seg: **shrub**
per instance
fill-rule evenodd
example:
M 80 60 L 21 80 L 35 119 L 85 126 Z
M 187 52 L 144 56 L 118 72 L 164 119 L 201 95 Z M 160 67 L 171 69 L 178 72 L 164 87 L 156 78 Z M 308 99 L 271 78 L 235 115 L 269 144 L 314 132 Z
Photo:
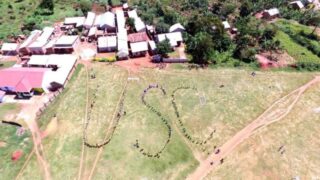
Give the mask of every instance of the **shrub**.
M 108 57 L 98 58 L 94 58 L 93 61 L 98 62 L 115 62 L 116 61 L 116 57 L 114 56 L 112 57 Z
M 299 62 L 296 64 L 297 70 L 303 71 L 301 70 L 312 71 L 320 71 L 320 63 L 310 62 Z

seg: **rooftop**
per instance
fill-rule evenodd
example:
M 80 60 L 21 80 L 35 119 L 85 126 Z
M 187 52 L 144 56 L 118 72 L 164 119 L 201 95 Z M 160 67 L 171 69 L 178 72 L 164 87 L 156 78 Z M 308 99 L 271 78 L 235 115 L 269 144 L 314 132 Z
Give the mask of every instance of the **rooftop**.
M 149 50 L 148 49 L 148 43 L 146 42 L 138 42 L 134 43 L 130 43 L 130 45 L 132 53 L 140 52 L 145 51 Z
M 270 8 L 272 9 L 266 10 L 264 11 L 270 15 L 270 16 L 274 16 L 280 14 L 280 13 L 279 9 L 275 8 Z
M 148 41 L 149 39 L 147 34 L 145 33 L 147 32 L 139 32 L 141 33 L 137 33 L 129 34 L 128 37 L 128 41 L 131 42 L 135 42 Z
M 1 49 L 1 51 L 16 51 L 18 47 L 18 44 L 16 43 L 3 43 Z
M 94 23 L 95 17 L 96 17 L 95 13 L 91 12 L 88 12 L 86 19 L 84 23 L 84 26 L 91 27 Z
M 98 38 L 98 46 L 99 48 L 110 47 L 116 47 L 117 45 L 117 37 L 115 36 L 105 36 L 107 37 L 102 37 Z
M 0 70 L 0 87 L 8 87 L 13 88 L 14 91 L 19 92 L 29 92 L 34 88 L 41 88 L 42 86 L 43 79 L 44 75 L 49 69 L 45 68 L 18 68 L 12 67 L 14 68 L 11 68 Z
M 68 17 L 66 18 L 65 19 L 64 24 L 67 25 L 71 25 L 75 24 L 77 28 L 78 27 L 83 25 L 86 18 L 84 17 Z
M 71 46 L 75 43 L 78 38 L 78 36 L 76 35 L 72 36 L 68 36 L 64 35 L 62 36 L 55 42 L 55 46 Z
M 178 42 L 182 42 L 183 40 L 183 38 L 181 32 L 171 32 L 173 33 L 160 34 L 156 37 L 158 37 L 158 41 L 160 42 L 166 40 L 164 39 L 168 39 L 170 43 L 170 44 L 172 47 L 176 46 Z
M 181 31 L 185 31 L 185 28 L 179 23 L 177 23 L 173 25 L 169 28 L 169 32 Z

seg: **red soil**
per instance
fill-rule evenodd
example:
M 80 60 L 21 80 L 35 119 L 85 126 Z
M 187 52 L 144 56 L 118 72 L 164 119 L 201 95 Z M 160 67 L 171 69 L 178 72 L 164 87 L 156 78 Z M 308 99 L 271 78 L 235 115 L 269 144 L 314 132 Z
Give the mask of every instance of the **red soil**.
M 13 152 L 11 157 L 12 161 L 18 161 L 23 155 L 23 151 L 21 150 L 15 150 L 17 151 Z
M 137 72 L 142 68 L 155 68 L 156 66 L 156 64 L 152 63 L 149 56 L 145 56 L 147 57 L 136 58 L 123 61 L 117 61 L 115 64 L 128 70 L 131 72 Z

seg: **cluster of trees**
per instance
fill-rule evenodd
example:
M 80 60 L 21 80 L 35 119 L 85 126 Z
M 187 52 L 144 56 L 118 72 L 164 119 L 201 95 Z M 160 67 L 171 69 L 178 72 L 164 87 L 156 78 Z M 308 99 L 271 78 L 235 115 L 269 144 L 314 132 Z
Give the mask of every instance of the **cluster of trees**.
M 50 16 L 54 15 L 56 2 L 53 0 L 42 0 L 40 4 L 38 6 L 33 14 L 25 18 L 24 22 L 22 26 L 21 30 L 27 34 L 28 34 L 28 32 L 33 30 L 36 29 L 41 29 L 42 23 L 48 16 Z M 78 12 L 81 14 L 86 15 L 88 11 L 90 11 L 92 7 L 92 1 L 90 0 L 77 0 L 73 5 L 75 9 L 80 10 L 76 12 Z
M 255 55 L 262 51 L 275 51 L 281 49 L 279 41 L 273 40 L 277 32 L 277 28 L 271 24 L 267 23 L 263 20 L 259 20 L 252 15 L 263 10 L 275 7 L 279 8 L 281 13 L 282 17 L 296 20 L 303 24 L 312 25 L 317 28 L 320 23 L 320 15 L 309 6 L 303 11 L 294 9 L 288 6 L 288 1 L 284 0 L 243 0 L 239 2 L 235 2 L 230 0 L 214 2 L 212 3 L 207 0 L 181 0 L 166 2 L 159 0 L 141 0 L 136 4 L 142 18 L 149 24 L 155 24 L 157 33 L 166 33 L 171 25 L 177 22 L 182 23 L 188 31 L 183 35 L 187 45 L 187 51 L 192 57 L 193 62 L 199 64 L 225 64 L 235 66 L 255 62 Z M 238 31 L 237 35 L 231 38 L 221 23 L 227 19 Z M 160 53 L 164 54 L 166 43 L 161 45 Z

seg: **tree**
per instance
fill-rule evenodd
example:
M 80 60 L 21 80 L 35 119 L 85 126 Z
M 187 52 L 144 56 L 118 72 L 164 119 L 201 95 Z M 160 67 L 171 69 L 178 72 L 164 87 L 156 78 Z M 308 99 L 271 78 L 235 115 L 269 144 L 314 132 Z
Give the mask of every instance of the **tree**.
M 314 33 L 320 24 L 320 14 L 318 13 L 315 14 L 309 19 L 308 24 L 311 25 L 315 26 L 311 34 L 315 34 Z
M 214 51 L 214 44 L 212 38 L 210 34 L 205 32 L 198 32 L 194 37 L 188 38 L 188 43 L 187 41 L 188 46 L 187 47 L 187 51 L 192 55 L 192 59 L 194 63 L 201 64 L 208 64 L 212 59 L 212 58 Z
M 169 52 L 172 52 L 171 46 L 169 40 L 167 39 L 163 41 L 162 41 L 157 44 L 157 53 L 164 57 L 166 57 Z
M 207 9 L 205 8 L 209 7 L 209 5 L 208 0 L 186 0 L 184 4 L 184 8 L 187 9 Z
M 171 9 L 167 9 L 164 14 L 164 22 L 168 24 L 175 24 L 177 21 L 178 17 L 177 13 L 176 13 L 172 10 Z
M 170 25 L 169 27 L 169 25 L 163 22 L 159 22 L 156 26 L 156 32 L 159 33 L 167 33 L 169 30 Z
M 127 21 L 127 25 L 131 28 L 129 29 L 133 29 L 135 26 L 135 19 L 133 18 L 128 18 Z
M 220 11 L 219 15 L 220 14 L 225 17 L 226 17 L 230 14 L 234 12 L 237 7 L 235 4 L 231 3 L 224 3 L 221 8 Z
M 241 4 L 240 9 L 240 16 L 245 17 L 250 15 L 253 9 L 252 4 L 252 3 L 248 1 L 245 1 L 245 2 Z
M 51 11 L 55 10 L 54 9 L 54 4 L 53 0 L 42 0 L 41 4 L 38 6 L 42 9 L 47 9 Z
M 213 32 L 213 27 L 216 27 L 214 28 L 215 33 L 220 34 L 220 35 L 224 34 L 224 28 L 220 19 L 213 15 L 210 15 L 206 16 L 197 14 L 191 19 L 187 25 L 187 30 L 189 34 L 194 35 L 197 33 L 201 32 L 205 32 L 209 33 Z
M 82 0 L 79 2 L 80 8 L 81 10 L 84 15 L 88 15 L 86 14 L 91 10 L 91 6 L 92 6 L 91 2 L 86 0 Z

